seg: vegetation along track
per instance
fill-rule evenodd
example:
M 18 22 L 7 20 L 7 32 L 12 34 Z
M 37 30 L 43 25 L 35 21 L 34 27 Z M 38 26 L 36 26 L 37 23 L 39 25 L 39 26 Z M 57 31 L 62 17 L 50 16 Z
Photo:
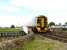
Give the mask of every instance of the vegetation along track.
M 61 41 L 67 43 L 67 32 L 62 32 L 58 33 L 51 32 L 47 33 L 41 33 L 39 34 L 45 37 L 50 38 L 52 39 Z

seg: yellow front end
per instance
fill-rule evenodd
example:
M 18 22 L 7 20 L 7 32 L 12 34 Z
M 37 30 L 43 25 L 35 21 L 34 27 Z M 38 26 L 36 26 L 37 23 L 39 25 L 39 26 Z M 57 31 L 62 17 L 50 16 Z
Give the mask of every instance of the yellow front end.
M 48 23 L 46 19 L 45 21 L 45 18 L 48 19 L 45 17 L 38 17 L 36 21 L 36 28 L 38 32 L 47 32 L 48 30 Z

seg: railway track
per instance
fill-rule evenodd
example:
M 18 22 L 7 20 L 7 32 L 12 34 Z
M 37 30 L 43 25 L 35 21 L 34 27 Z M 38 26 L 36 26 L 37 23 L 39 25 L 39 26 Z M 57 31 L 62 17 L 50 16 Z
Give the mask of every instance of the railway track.
M 67 33 L 63 32 L 59 33 L 55 34 L 57 33 L 43 33 L 43 34 L 41 33 L 39 34 L 45 37 L 50 38 L 54 40 L 57 40 L 67 43 Z

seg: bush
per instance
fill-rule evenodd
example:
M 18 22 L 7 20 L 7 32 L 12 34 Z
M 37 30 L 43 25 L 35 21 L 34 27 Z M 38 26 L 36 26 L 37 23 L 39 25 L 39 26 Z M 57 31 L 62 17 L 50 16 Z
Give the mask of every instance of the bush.
M 63 31 L 67 31 L 67 28 L 63 28 Z
M 11 28 L 15 28 L 15 26 L 13 25 L 11 25 Z

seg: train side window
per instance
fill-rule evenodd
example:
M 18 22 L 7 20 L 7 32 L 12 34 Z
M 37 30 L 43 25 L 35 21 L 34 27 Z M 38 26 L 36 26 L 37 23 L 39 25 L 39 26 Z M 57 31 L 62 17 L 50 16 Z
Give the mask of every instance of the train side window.
M 38 17 L 37 22 L 38 23 L 42 22 L 41 21 Z

